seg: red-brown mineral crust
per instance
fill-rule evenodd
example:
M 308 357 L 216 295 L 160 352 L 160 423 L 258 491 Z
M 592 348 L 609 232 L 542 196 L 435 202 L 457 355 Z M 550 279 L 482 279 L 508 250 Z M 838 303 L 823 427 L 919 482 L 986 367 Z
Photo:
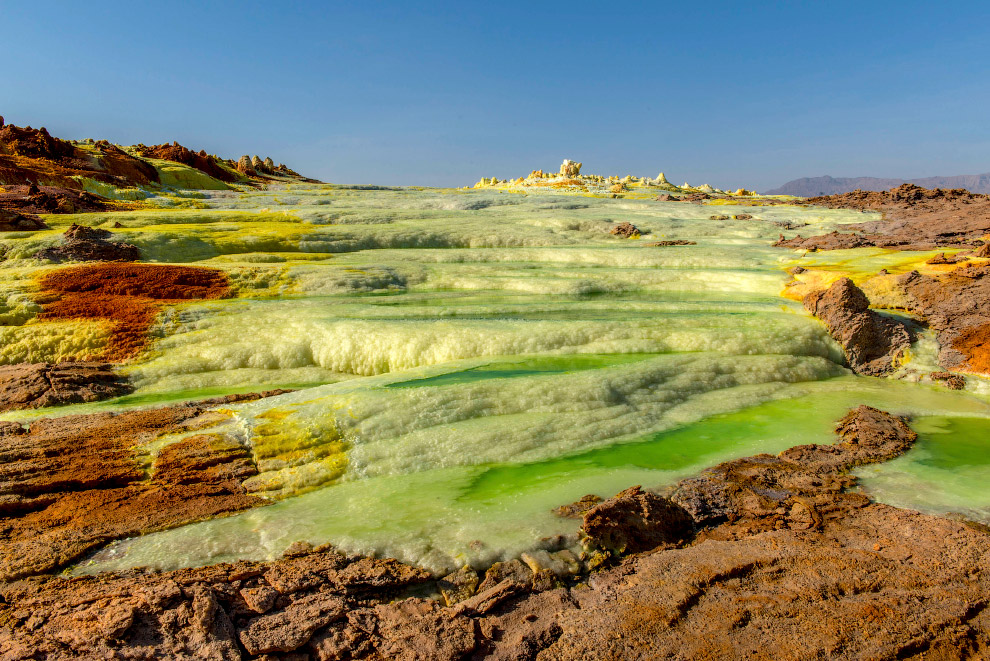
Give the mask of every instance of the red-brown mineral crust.
M 839 421 L 837 445 L 801 445 L 777 455 L 760 455 L 723 463 L 669 490 L 669 500 L 636 489 L 598 505 L 599 513 L 616 512 L 611 523 L 631 522 L 630 532 L 672 521 L 666 512 L 675 504 L 692 515 L 698 534 L 679 546 L 675 539 L 630 557 L 567 588 L 539 580 L 518 560 L 494 565 L 475 594 L 448 607 L 420 596 L 396 600 L 403 588 L 430 580 L 426 573 L 392 560 L 347 557 L 330 549 L 300 549 L 275 562 L 245 562 L 163 572 L 136 570 L 80 578 L 38 577 L 0 585 L 0 654 L 6 659 L 65 658 L 370 659 L 580 659 L 983 658 L 990 650 L 990 536 L 975 526 L 872 503 L 865 495 L 849 491 L 857 481 L 846 472 L 855 465 L 886 460 L 906 451 L 917 438 L 904 421 L 870 407 L 859 407 Z M 667 503 L 658 517 L 645 501 Z
M 148 342 L 147 332 L 159 310 L 165 304 L 193 300 L 222 298 L 230 295 L 228 280 L 222 271 L 206 268 L 159 265 L 104 263 L 58 269 L 44 274 L 39 281 L 42 291 L 40 299 L 45 305 L 38 319 L 57 320 L 89 319 L 104 320 L 111 325 L 111 339 L 103 354 L 95 359 L 118 362 L 138 354 Z

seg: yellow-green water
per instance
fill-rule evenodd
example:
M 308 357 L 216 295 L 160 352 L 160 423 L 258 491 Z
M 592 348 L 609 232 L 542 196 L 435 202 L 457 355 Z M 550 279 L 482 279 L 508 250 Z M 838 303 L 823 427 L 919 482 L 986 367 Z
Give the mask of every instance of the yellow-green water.
M 170 567 L 243 557 L 278 556 L 292 541 L 331 542 L 353 551 L 386 553 L 436 569 L 512 556 L 545 536 L 574 530 L 574 522 L 555 519 L 548 510 L 590 492 L 608 495 L 633 484 L 661 486 L 728 458 L 831 439 L 831 426 L 849 407 L 864 403 L 910 415 L 935 429 L 914 452 L 866 480 L 867 489 L 892 502 L 928 483 L 929 501 L 903 503 L 936 511 L 963 510 L 974 518 L 987 518 L 990 476 L 985 462 L 957 463 L 980 449 L 955 440 L 973 436 L 990 414 L 980 379 L 962 393 L 902 380 L 854 377 L 841 367 L 841 351 L 799 304 L 782 297 L 788 264 L 800 263 L 857 274 L 910 262 L 913 257 L 876 250 L 843 251 L 840 263 L 769 247 L 787 221 L 807 236 L 870 217 L 859 213 L 779 206 L 746 210 L 755 220 L 710 221 L 721 209 L 692 204 L 487 191 L 377 190 L 294 186 L 271 192 L 220 191 L 196 194 L 196 208 L 183 208 L 171 197 L 157 210 L 51 218 L 52 232 L 1 240 L 0 361 L 83 349 L 102 340 L 94 328 L 47 327 L 35 320 L 30 278 L 45 268 L 30 257 L 70 222 L 113 225 L 151 261 L 204 264 L 227 271 L 238 297 L 169 308 L 153 329 L 156 340 L 148 353 L 124 368 L 138 389 L 120 400 L 48 411 L 7 413 L 5 419 L 144 406 L 236 391 L 293 386 L 293 393 L 236 406 L 234 420 L 223 429 L 251 448 L 261 473 L 245 484 L 273 506 L 113 544 L 81 569 L 85 571 L 140 565 Z M 650 232 L 638 240 L 617 239 L 608 230 L 624 220 Z M 644 245 L 662 239 L 691 239 L 698 245 L 661 248 Z M 930 336 L 916 346 L 916 366 L 931 360 Z M 954 449 L 930 459 L 929 436 Z M 962 431 L 939 435 L 934 431 L 959 424 Z

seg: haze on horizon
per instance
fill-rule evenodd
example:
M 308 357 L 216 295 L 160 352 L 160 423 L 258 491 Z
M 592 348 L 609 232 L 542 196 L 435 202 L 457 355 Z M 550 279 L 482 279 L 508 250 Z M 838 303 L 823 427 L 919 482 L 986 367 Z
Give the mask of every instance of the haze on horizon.
M 655 176 L 662 169 L 672 181 L 767 190 L 799 176 L 916 177 L 990 172 L 990 129 L 985 118 L 990 101 L 990 4 L 963 1 L 942 12 L 922 2 L 743 3 L 710 2 L 696 9 L 682 3 L 613 5 L 585 2 L 551 3 L 294 3 L 290 9 L 259 1 L 162 4 L 7 0 L 0 9 L 5 29 L 0 51 L 5 66 L 0 115 L 17 125 L 45 126 L 60 138 L 106 138 L 121 144 L 172 142 L 234 158 L 244 153 L 268 155 L 309 176 L 332 182 L 451 186 L 471 185 L 482 176 L 519 177 L 536 168 L 556 168 L 564 157 L 582 161 L 588 173 Z

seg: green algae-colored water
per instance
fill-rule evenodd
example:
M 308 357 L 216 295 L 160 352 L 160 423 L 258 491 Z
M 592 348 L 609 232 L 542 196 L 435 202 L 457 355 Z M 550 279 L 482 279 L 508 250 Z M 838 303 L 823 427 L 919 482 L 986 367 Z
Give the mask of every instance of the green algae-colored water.
M 986 382 L 975 378 L 965 393 L 914 383 L 910 368 L 887 380 L 851 376 L 841 365 L 841 351 L 800 305 L 781 296 L 791 263 L 862 273 L 909 264 L 916 256 L 866 249 L 808 256 L 769 247 L 786 221 L 807 235 L 869 218 L 865 214 L 784 206 L 747 208 L 755 220 L 709 220 L 725 208 L 677 203 L 483 191 L 375 190 L 293 186 L 274 192 L 211 192 L 195 201 L 201 207 L 51 218 L 52 223 L 123 224 L 117 231 L 153 261 L 211 266 L 229 273 L 237 298 L 175 306 L 159 318 L 151 351 L 125 368 L 138 391 L 118 400 L 46 411 L 7 413 L 5 419 L 139 407 L 233 392 L 291 386 L 296 392 L 231 407 L 233 418 L 221 428 L 254 451 L 260 474 L 244 483 L 250 491 L 273 500 L 269 507 L 112 544 L 79 569 L 89 571 L 141 565 L 168 567 L 279 555 L 292 541 L 331 542 L 351 551 L 383 553 L 438 569 L 510 557 L 550 535 L 574 532 L 575 522 L 556 519 L 549 510 L 591 492 L 606 496 L 634 484 L 662 487 L 721 460 L 811 442 L 830 442 L 833 423 L 849 408 L 862 403 L 913 416 L 923 440 L 911 454 L 883 466 L 863 468 L 864 487 L 877 498 L 905 506 L 990 520 L 990 469 L 981 445 L 990 416 Z M 0 360 L 52 359 L 97 346 L 101 336 L 89 326 L 41 327 L 31 293 L 31 277 L 41 269 L 30 255 L 58 238 L 58 228 L 38 235 L 1 240 Z M 611 237 L 608 229 L 625 220 L 650 233 L 637 241 Z M 933 340 L 928 335 L 915 347 L 916 366 L 931 360 Z M 691 239 L 698 245 L 666 247 L 644 245 L 662 239 Z

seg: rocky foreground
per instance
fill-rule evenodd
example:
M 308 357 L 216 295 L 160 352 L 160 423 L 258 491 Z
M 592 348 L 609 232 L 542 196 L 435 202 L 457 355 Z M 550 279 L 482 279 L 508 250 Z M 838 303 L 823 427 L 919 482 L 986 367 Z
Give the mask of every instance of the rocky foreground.
M 660 495 L 632 488 L 602 503 L 590 496 L 564 511 L 583 513 L 584 560 L 565 563 L 529 558 L 494 565 L 481 577 L 468 568 L 443 579 L 390 559 L 347 556 L 332 549 L 298 544 L 275 562 L 244 562 L 165 572 L 139 570 L 75 578 L 41 575 L 9 580 L 0 587 L 0 659 L 118 658 L 297 659 L 862 658 L 977 658 L 990 653 L 990 536 L 984 527 L 875 504 L 856 490 L 849 468 L 894 457 L 909 449 L 917 437 L 903 419 L 862 406 L 839 420 L 835 445 L 799 445 L 776 456 L 758 455 L 720 464 Z M 18 515 L 5 512 L 6 531 Z

